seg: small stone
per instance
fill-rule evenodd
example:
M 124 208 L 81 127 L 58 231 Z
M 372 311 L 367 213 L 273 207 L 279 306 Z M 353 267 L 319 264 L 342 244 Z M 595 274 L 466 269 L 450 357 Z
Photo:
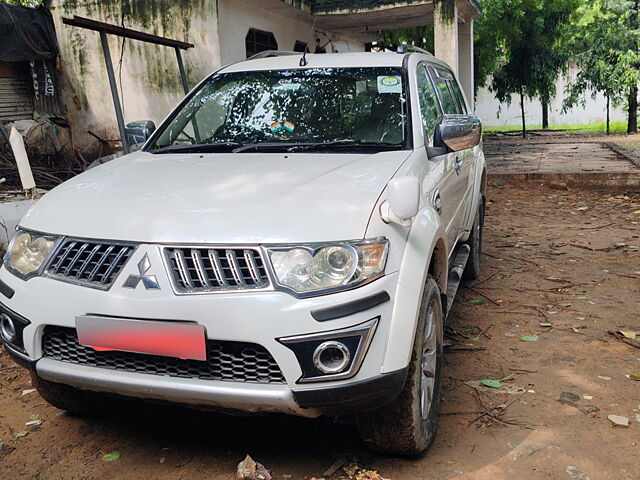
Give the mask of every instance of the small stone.
M 579 480 L 590 480 L 590 477 L 586 474 L 577 469 L 575 466 L 567 466 L 565 470 L 572 478 Z
M 607 381 L 611 380 L 611 377 L 605 376 L 598 376 L 598 378 L 603 380 Z
M 611 421 L 614 426 L 619 426 L 624 428 L 628 428 L 629 426 L 629 420 L 627 417 L 616 415 L 608 415 L 608 419 Z
M 588 400 L 592 400 L 593 398 L 593 396 L 589 395 L 583 395 L 583 399 Z
M 568 184 L 567 186 L 566 182 L 554 180 L 549 183 L 549 187 L 553 189 L 560 190 L 567 190 L 568 188 Z

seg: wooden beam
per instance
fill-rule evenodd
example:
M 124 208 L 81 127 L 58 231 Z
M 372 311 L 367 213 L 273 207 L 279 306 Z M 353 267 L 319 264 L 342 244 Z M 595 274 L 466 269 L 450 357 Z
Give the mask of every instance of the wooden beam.
M 115 25 L 97 21 L 83 17 L 75 16 L 72 18 L 62 18 L 64 24 L 101 32 L 103 31 L 109 34 L 150 43 L 172 47 L 186 50 L 195 46 L 193 44 L 150 34 L 143 32 Z

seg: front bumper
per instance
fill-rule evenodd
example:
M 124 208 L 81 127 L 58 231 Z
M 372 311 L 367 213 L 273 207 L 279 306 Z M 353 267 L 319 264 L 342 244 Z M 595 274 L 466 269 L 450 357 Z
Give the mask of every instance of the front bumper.
M 0 280 L 15 292 L 11 298 L 0 296 L 0 302 L 14 312 L 30 321 L 23 333 L 25 355 L 9 351 L 26 367 L 28 362 L 43 379 L 84 389 L 135 397 L 253 412 L 281 412 L 310 417 L 328 413 L 343 413 L 374 407 L 394 396 L 394 391 L 379 395 L 376 389 L 367 390 L 369 385 L 393 385 L 398 394 L 404 383 L 404 376 L 394 382 L 381 370 L 387 350 L 387 341 L 397 283 L 397 274 L 391 274 L 353 290 L 312 298 L 298 299 L 279 291 L 233 292 L 210 295 L 176 296 L 171 288 L 157 249 L 150 245 L 142 245 L 124 268 L 119 278 L 109 291 L 101 291 L 42 277 L 33 278 L 25 282 L 0 267 Z M 203 324 L 210 340 L 257 343 L 268 350 L 280 368 L 285 380 L 284 384 L 262 384 L 181 378 L 99 368 L 57 361 L 43 356 L 41 340 L 46 325 L 75 328 L 75 318 L 86 314 L 134 319 L 186 321 Z M 353 377 L 346 379 L 300 383 L 303 373 L 295 353 L 277 339 L 344 329 L 366 322 L 376 317 L 380 319 L 361 366 Z M 161 290 L 127 289 L 121 287 L 123 280 L 136 271 L 137 257 L 148 254 L 161 286 Z M 345 315 L 319 320 L 311 314 L 376 296 L 384 301 L 359 303 L 367 306 L 344 311 Z M 346 392 L 340 400 L 340 391 Z

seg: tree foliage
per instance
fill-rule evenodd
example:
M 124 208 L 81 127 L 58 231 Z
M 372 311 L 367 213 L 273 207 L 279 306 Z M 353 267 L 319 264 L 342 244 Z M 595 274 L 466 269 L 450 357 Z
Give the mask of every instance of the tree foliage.
M 585 105 L 587 92 L 594 98 L 600 92 L 607 98 L 607 134 L 609 131 L 609 104 L 620 106 L 627 104 L 629 112 L 629 132 L 637 130 L 637 121 L 633 121 L 638 107 L 633 101 L 637 94 L 637 86 L 640 82 L 640 53 L 638 49 L 640 34 L 637 25 L 637 1 L 627 0 L 595 0 L 594 2 L 584 3 L 579 10 L 579 18 L 572 27 L 570 40 L 576 63 L 580 70 L 567 92 L 567 97 L 562 105 L 565 110 L 577 105 Z
M 44 0 L 0 0 L 1 1 L 12 4 L 35 8 L 43 4 Z
M 496 64 L 489 88 L 501 103 L 511 104 L 513 95 L 518 95 L 521 109 L 523 135 L 526 135 L 526 120 L 524 106 L 524 98 L 539 98 L 545 106 L 556 95 L 556 83 L 559 76 L 566 68 L 569 56 L 564 39 L 566 30 L 581 0 L 492 0 L 483 2 L 489 5 L 491 13 L 485 12 L 485 24 L 480 27 L 479 35 L 488 34 L 493 47 L 498 49 L 499 56 L 491 60 Z

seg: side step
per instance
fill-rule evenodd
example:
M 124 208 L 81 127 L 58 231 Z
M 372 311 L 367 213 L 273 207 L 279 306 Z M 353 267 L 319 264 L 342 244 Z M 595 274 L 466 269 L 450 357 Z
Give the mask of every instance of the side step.
M 446 294 L 447 300 L 445 318 L 447 317 L 451 308 L 460 284 L 465 267 L 470 255 L 470 249 L 469 245 L 463 244 L 458 249 L 456 253 L 451 267 L 449 273 Z

